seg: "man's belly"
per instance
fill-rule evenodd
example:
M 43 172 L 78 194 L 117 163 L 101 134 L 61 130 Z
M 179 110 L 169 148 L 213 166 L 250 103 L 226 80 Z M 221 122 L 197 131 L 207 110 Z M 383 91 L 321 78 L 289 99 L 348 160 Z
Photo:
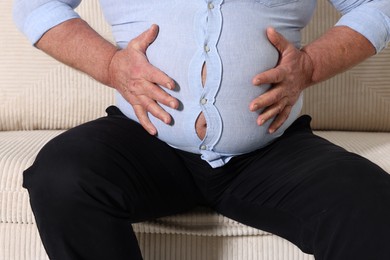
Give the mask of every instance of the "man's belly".
M 196 13 L 184 10 L 177 19 L 155 21 L 160 27 L 160 32 L 154 43 L 149 46 L 147 56 L 151 64 L 160 69 L 176 81 L 177 87 L 174 91 L 164 90 L 179 100 L 180 106 L 178 110 L 162 106 L 172 117 L 172 124 L 167 125 L 150 115 L 150 119 L 158 131 L 157 137 L 175 148 L 195 153 L 217 154 L 223 156 L 231 156 L 249 152 L 261 148 L 282 134 L 287 127 L 298 117 L 302 104 L 302 97 L 294 107 L 290 116 L 280 129 L 271 135 L 267 132 L 271 120 L 261 127 L 256 124 L 256 120 L 261 110 L 254 112 L 249 111 L 249 105 L 251 101 L 268 90 L 271 85 L 252 86 L 252 78 L 257 74 L 263 72 L 276 66 L 279 56 L 278 52 L 269 42 L 265 34 L 265 30 L 269 25 L 273 25 L 272 20 L 258 3 L 249 5 L 243 1 L 239 6 L 227 5 L 223 10 L 230 15 L 222 13 L 221 17 L 207 15 L 207 9 Z M 138 121 L 130 105 L 118 94 L 118 105 L 122 112 L 132 119 Z M 120 29 L 127 32 L 134 32 L 135 35 L 123 35 L 124 40 L 133 38 L 141 32 L 140 27 L 130 24 L 128 28 Z M 299 30 L 292 30 L 287 33 L 290 41 L 298 42 L 300 37 Z M 212 23 L 221 23 L 217 27 L 211 27 Z M 127 42 L 123 42 L 121 47 L 125 47 Z M 144 29 L 148 28 L 150 24 L 145 24 Z M 221 30 L 215 34 L 216 28 Z M 237 7 L 242 8 L 237 12 Z
M 290 116 L 284 125 L 272 135 L 267 132 L 271 120 L 261 127 L 257 125 L 256 120 L 261 110 L 255 112 L 249 111 L 249 105 L 252 100 L 264 93 L 271 87 L 267 84 L 259 86 L 252 85 L 252 79 L 256 74 L 274 67 L 277 63 L 279 55 L 273 46 L 269 43 L 264 34 L 265 28 L 260 28 L 255 37 L 241 34 L 236 36 L 221 34 L 218 50 L 223 69 L 221 75 L 214 75 L 213 67 L 208 65 L 208 59 L 195 59 L 198 64 L 193 66 L 194 62 L 191 56 L 186 61 L 174 66 L 167 66 L 164 60 L 168 60 L 170 55 L 175 56 L 175 50 L 164 49 L 163 53 L 159 48 L 163 43 L 164 37 L 160 38 L 156 45 L 151 47 L 148 53 L 148 57 L 151 63 L 165 72 L 177 82 L 177 89 L 173 91 L 165 90 L 180 101 L 180 108 L 176 110 L 162 106 L 172 117 L 173 121 L 172 125 L 167 125 L 150 115 L 151 120 L 158 130 L 157 137 L 172 146 L 179 149 L 194 153 L 201 153 L 203 141 L 208 137 L 212 138 L 213 151 L 221 155 L 229 156 L 247 153 L 265 146 L 283 133 L 286 128 L 298 117 L 302 104 L 302 98 L 294 107 Z M 210 89 L 217 88 L 216 94 L 213 101 L 207 100 L 208 103 L 212 102 L 215 109 L 211 111 L 204 107 L 202 102 L 206 102 L 203 97 L 208 88 Z M 246 37 L 251 44 L 238 48 L 234 48 L 225 37 Z M 132 119 L 138 121 L 130 107 L 128 106 L 120 109 Z M 199 85 L 193 84 L 191 74 L 198 74 Z M 219 86 L 215 86 L 211 80 L 215 77 L 220 77 Z M 199 67 L 195 72 L 190 69 L 194 67 Z M 161 58 L 162 54 L 166 58 Z

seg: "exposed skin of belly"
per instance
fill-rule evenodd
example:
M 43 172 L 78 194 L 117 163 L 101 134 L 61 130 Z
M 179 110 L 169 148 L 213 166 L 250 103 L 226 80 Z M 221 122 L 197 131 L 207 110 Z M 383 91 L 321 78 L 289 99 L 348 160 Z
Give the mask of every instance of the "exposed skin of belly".
M 207 123 L 205 118 L 203 112 L 201 112 L 198 117 L 195 123 L 195 129 L 198 136 L 201 140 L 203 140 L 205 136 L 207 129 Z M 206 63 L 204 63 L 202 69 L 202 74 L 201 72 L 202 78 L 202 86 L 204 86 L 206 81 L 207 73 Z

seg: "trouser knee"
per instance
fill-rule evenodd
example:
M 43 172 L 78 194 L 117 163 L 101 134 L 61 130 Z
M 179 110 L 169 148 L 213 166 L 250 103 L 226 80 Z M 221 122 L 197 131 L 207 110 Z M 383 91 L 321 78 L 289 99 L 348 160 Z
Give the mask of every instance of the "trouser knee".
M 390 256 L 390 250 L 387 244 L 387 238 L 390 231 L 390 176 L 380 168 L 372 164 L 363 162 L 362 163 L 356 162 L 354 177 L 350 178 L 353 175 L 340 173 L 339 184 L 334 184 L 335 187 L 333 197 L 335 198 L 329 208 L 313 218 L 312 223 L 316 223 L 310 229 L 314 236 L 312 241 L 315 249 L 317 259 L 388 259 Z
M 55 138 L 43 147 L 32 166 L 25 171 L 23 175 L 23 186 L 28 189 L 32 206 L 35 214 L 39 216 L 39 211 L 43 211 L 47 214 L 52 211 L 58 213 L 71 210 L 72 205 L 77 205 L 73 202 L 77 201 L 78 197 L 81 193 L 82 188 L 79 184 L 83 182 L 83 177 L 89 170 L 86 162 L 79 152 L 80 150 L 60 138 Z

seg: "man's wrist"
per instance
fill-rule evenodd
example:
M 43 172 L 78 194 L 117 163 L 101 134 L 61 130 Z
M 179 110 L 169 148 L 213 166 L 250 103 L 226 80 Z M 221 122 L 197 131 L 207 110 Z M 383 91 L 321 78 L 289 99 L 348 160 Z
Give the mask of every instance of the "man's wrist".
M 114 69 L 113 66 L 114 68 L 115 57 L 119 50 L 120 49 L 116 48 L 110 51 L 112 52 L 109 55 L 110 58 L 108 60 L 107 66 L 105 70 L 106 73 L 104 74 L 106 75 L 102 82 L 104 84 L 107 86 L 114 88 L 115 88 L 114 77 L 114 72 L 113 74 Z
M 302 90 L 316 83 L 314 78 L 313 77 L 315 68 L 313 60 L 309 53 L 307 51 L 305 47 L 304 47 L 300 49 L 302 56 L 303 61 L 302 62 L 303 71 L 305 74 L 306 81 L 304 85 Z

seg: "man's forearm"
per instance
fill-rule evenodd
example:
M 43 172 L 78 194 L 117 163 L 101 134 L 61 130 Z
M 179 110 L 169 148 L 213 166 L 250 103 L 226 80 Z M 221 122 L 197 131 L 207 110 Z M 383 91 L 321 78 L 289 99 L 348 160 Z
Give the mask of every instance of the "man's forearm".
M 171 122 L 171 117 L 165 110 L 161 108 L 160 103 L 175 109 L 179 106 L 178 100 L 171 96 L 166 92 L 162 90 L 161 86 L 170 89 L 175 88 L 175 82 L 162 71 L 150 64 L 146 56 L 146 51 L 150 44 L 156 39 L 159 30 L 157 25 L 153 25 L 148 29 L 135 38 L 130 41 L 126 48 L 119 50 L 112 44 L 106 40 L 93 30 L 87 23 L 80 19 L 72 19 L 58 25 L 45 33 L 37 43 L 36 46 L 48 54 L 65 64 L 84 72 L 103 84 L 114 88 L 131 104 L 138 119 L 141 124 L 150 134 L 155 135 L 157 130 L 149 119 L 149 113 L 168 124 Z
M 333 27 L 318 39 L 309 44 L 302 49 L 311 59 L 313 67 L 313 73 L 311 79 L 310 85 L 312 85 L 330 78 L 354 66 L 371 56 L 375 54 L 375 48 L 366 38 L 357 32 L 345 26 L 339 26 L 337 27 Z
M 87 74 L 103 84 L 109 84 L 109 70 L 108 70 L 111 60 L 117 49 L 115 46 L 106 40 L 97 33 L 84 21 L 80 19 L 72 19 L 58 25 L 47 32 L 43 36 L 36 44 L 37 47 L 48 54 L 61 62 L 70 66 Z

